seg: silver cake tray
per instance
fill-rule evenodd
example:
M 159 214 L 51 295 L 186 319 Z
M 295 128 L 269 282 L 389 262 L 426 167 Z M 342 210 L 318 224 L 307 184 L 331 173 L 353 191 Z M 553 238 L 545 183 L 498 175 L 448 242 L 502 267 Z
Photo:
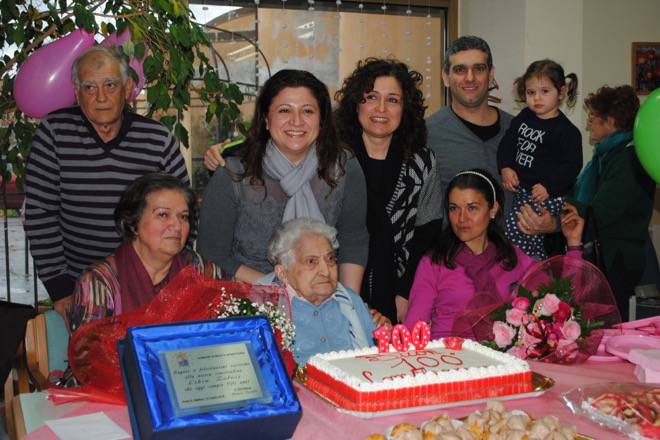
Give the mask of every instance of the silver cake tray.
M 348 410 L 340 407 L 324 396 L 306 387 L 309 390 L 322 399 L 329 403 L 339 411 L 346 414 L 365 419 L 421 412 L 482 403 L 493 400 L 503 401 L 537 397 L 542 395 L 555 385 L 555 381 L 551 378 L 539 373 L 532 372 L 532 382 L 534 389 L 527 393 L 515 394 L 493 397 L 469 400 L 463 400 L 451 402 L 430 405 L 409 407 L 382 411 L 372 412 Z M 305 377 L 301 374 L 297 374 L 295 379 L 305 387 Z

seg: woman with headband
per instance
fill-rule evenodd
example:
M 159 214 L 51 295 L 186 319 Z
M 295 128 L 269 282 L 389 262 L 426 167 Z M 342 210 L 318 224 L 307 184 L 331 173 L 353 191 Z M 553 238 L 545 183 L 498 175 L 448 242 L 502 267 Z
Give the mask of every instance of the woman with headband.
M 525 254 L 507 239 L 501 227 L 503 191 L 495 179 L 487 171 L 475 169 L 459 173 L 449 182 L 445 196 L 445 218 L 450 220 L 428 254 L 420 262 L 410 294 L 410 303 L 405 325 L 410 328 L 418 321 L 431 321 L 431 331 L 433 339 L 451 335 L 455 316 L 466 307 L 475 294 L 481 292 L 496 292 L 502 300 L 507 300 L 518 281 L 535 260 Z M 567 208 L 561 219 L 562 231 L 567 240 L 569 255 L 581 257 L 581 239 L 584 223 L 573 206 Z

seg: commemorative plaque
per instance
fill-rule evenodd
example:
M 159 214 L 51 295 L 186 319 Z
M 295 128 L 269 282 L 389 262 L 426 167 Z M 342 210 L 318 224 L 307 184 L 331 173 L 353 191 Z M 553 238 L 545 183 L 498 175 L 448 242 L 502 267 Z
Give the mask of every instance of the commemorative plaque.
M 244 406 L 254 402 L 267 403 L 271 401 L 271 397 L 263 386 L 263 380 L 248 340 L 235 343 L 223 344 L 186 350 L 172 350 L 159 353 L 161 366 L 166 373 L 165 377 L 168 391 L 175 415 L 180 416 L 208 412 L 221 409 Z
M 126 339 L 120 343 L 120 357 L 134 438 L 147 439 L 222 438 L 250 438 L 271 439 L 291 437 L 301 416 L 301 408 L 282 360 L 270 325 L 264 317 L 245 317 L 129 328 Z

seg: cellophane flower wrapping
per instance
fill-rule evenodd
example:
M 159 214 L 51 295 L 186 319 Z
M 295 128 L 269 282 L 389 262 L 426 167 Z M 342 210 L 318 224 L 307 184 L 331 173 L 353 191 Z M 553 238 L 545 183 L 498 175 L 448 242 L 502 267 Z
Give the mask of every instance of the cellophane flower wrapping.
M 244 298 L 255 304 L 269 303 L 278 307 L 290 319 L 290 306 L 285 288 L 280 286 L 261 286 L 227 281 L 213 280 L 199 275 L 191 265 L 180 271 L 173 279 L 148 305 L 120 315 L 90 322 L 80 327 L 71 337 L 68 349 L 69 362 L 76 378 L 85 389 L 93 395 L 95 391 L 123 397 L 124 393 L 117 347 L 117 342 L 124 338 L 128 327 L 155 324 L 210 319 L 218 317 L 211 310 L 213 304 L 218 304 L 228 292 L 235 298 Z M 288 369 L 292 372 L 284 350 L 283 356 Z M 289 351 L 290 363 L 294 361 Z M 91 395 L 88 400 L 94 400 Z
M 534 264 L 522 278 L 510 298 L 502 299 L 494 292 L 477 292 L 464 311 L 455 318 L 453 330 L 454 334 L 482 342 L 497 350 L 504 351 L 522 358 L 557 363 L 581 363 L 596 352 L 602 336 L 602 328 L 608 328 L 621 321 L 614 296 L 605 277 L 597 267 L 582 259 L 563 256 L 557 256 Z
M 601 383 L 578 386 L 562 394 L 562 398 L 564 402 L 574 414 L 585 417 L 602 426 L 616 430 L 636 440 L 648 439 L 653 440 L 660 440 L 660 385 L 629 383 Z

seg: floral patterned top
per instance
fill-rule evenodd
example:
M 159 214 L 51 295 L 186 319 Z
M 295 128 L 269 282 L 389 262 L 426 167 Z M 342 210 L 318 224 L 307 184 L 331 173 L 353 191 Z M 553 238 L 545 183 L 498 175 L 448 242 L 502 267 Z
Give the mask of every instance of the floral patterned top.
M 117 307 L 117 299 L 120 294 L 120 282 L 115 254 L 93 265 L 84 272 L 76 284 L 73 295 L 73 300 L 68 313 L 69 323 L 73 332 L 83 324 L 91 321 L 113 316 Z M 199 274 L 209 278 L 222 279 L 222 271 L 214 264 L 206 261 L 196 252 L 189 250 L 184 250 L 181 254 L 184 258 L 185 266 L 192 264 Z M 156 291 L 160 291 L 168 283 L 162 283 L 158 286 L 154 286 Z M 175 276 L 174 272 L 170 276 Z

